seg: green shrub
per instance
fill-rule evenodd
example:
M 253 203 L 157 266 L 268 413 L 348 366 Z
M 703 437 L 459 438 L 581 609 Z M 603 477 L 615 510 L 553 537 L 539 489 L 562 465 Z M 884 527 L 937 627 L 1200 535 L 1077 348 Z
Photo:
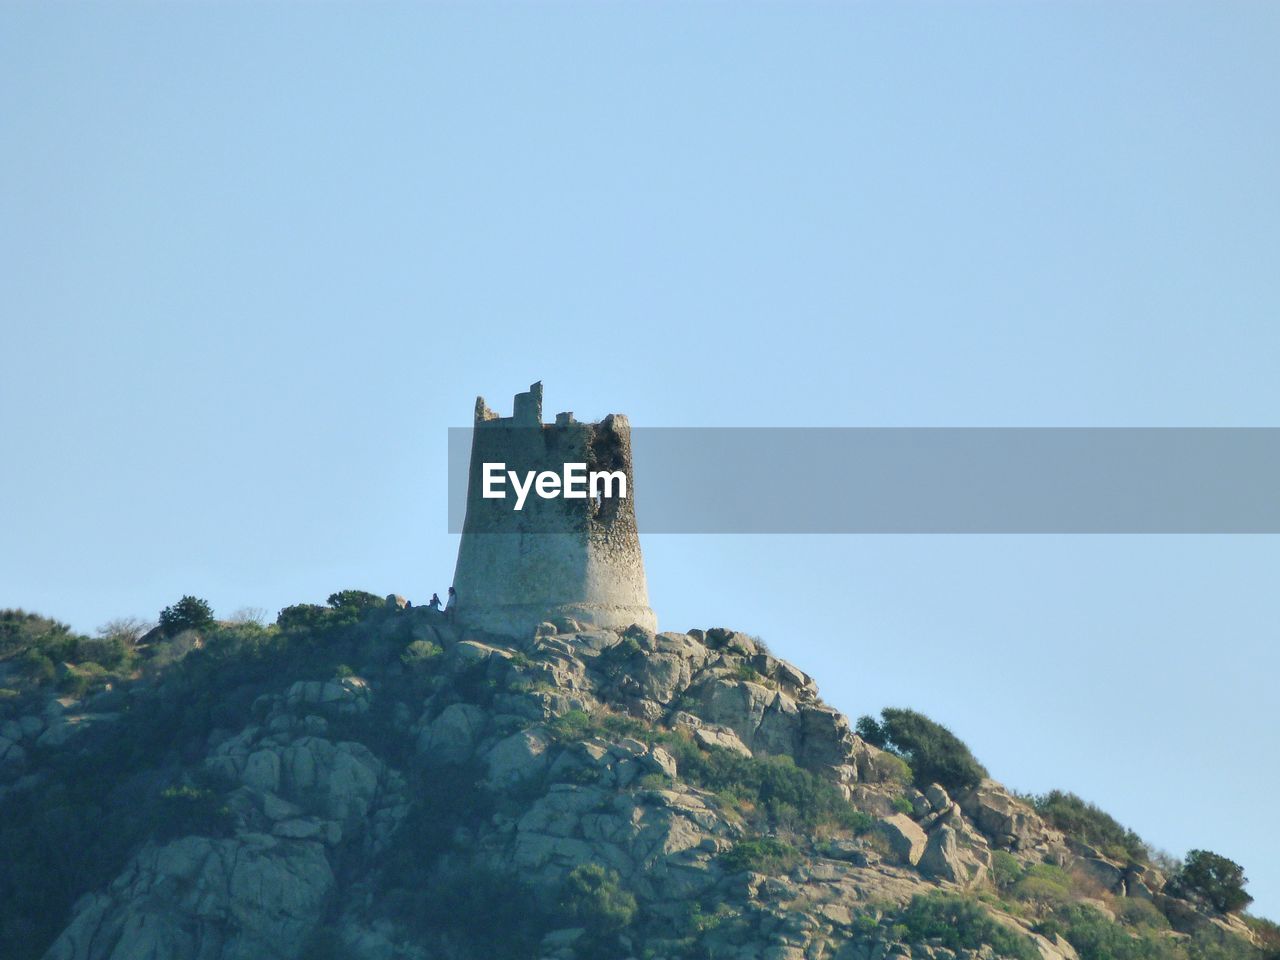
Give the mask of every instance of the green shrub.
M 887 734 L 875 718 L 869 715 L 862 715 L 857 720 L 855 726 L 855 732 L 867 743 L 880 749 L 885 749 L 887 745 Z
M 740 841 L 719 857 L 722 868 L 731 873 L 746 871 L 776 875 L 790 872 L 799 861 L 799 853 L 794 847 L 784 841 L 769 837 L 763 837 Z
M 981 904 L 972 898 L 943 893 L 915 896 L 899 919 L 913 942 L 937 939 L 944 946 L 952 950 L 976 950 L 988 943 L 997 956 L 1014 960 L 1039 960 L 1041 954 L 1029 938 L 1014 932 L 996 922 Z
M 50 682 L 55 678 L 57 673 L 54 663 L 46 654 L 36 649 L 29 649 L 23 654 L 19 664 L 19 669 L 22 675 L 30 682 L 37 685 Z
M 154 674 L 161 673 L 171 668 L 200 647 L 201 635 L 189 629 L 152 645 L 146 666 L 149 673 Z
M 874 819 L 851 805 L 834 785 L 797 766 L 790 756 L 746 757 L 722 748 L 701 749 L 685 734 L 675 733 L 659 738 L 676 758 L 681 778 L 734 801 L 739 808 L 754 807 L 766 821 L 789 827 L 811 829 L 822 824 L 856 831 L 868 830 Z
M 115 669 L 123 666 L 132 655 L 132 647 L 121 635 L 96 638 L 82 637 L 77 640 L 75 655 L 76 661 L 81 663 L 90 662 L 98 664 L 106 668 Z
M 159 616 L 159 625 L 166 636 L 172 637 L 187 630 L 206 631 L 212 628 L 215 624 L 211 607 L 205 600 L 186 594 L 176 603 L 162 610 Z
M 352 609 L 359 611 L 371 608 L 382 608 L 386 606 L 386 602 L 383 597 L 361 590 L 348 589 L 331 594 L 326 601 L 330 607 L 337 609 Z
M 603 736 L 615 738 L 630 738 L 649 741 L 653 739 L 653 729 L 648 725 L 634 717 L 605 711 L 592 717 L 596 727 Z
M 646 740 L 653 740 L 653 728 L 632 717 L 603 710 L 592 713 L 579 709 L 574 709 L 554 718 L 549 725 L 552 732 L 560 739 L 566 741 L 577 741 L 592 737 L 613 738 L 632 738 Z
M 69 626 L 56 620 L 18 609 L 0 610 L 0 658 L 25 649 L 37 649 L 53 660 L 60 661 L 70 659 L 77 639 Z
M 314 604 L 297 604 L 281 609 L 276 622 L 280 628 L 297 632 L 309 632 L 322 636 L 353 625 L 359 621 L 360 608 L 353 606 L 326 607 Z
M 721 927 L 727 923 L 736 919 L 742 915 L 724 902 L 718 903 L 712 913 L 707 913 L 701 903 L 695 901 L 690 905 L 686 922 L 687 928 L 696 935 L 701 935 Z
M 620 885 L 618 873 L 593 863 L 576 866 L 564 881 L 559 900 L 559 907 L 567 926 L 582 926 L 593 940 L 611 937 L 627 927 L 633 921 L 637 908 L 635 897 Z
M 1135 832 L 1124 827 L 1098 807 L 1069 792 L 1054 790 L 1046 794 L 1030 798 L 1032 805 L 1046 821 L 1069 836 L 1095 847 L 1108 856 L 1121 860 L 1146 861 L 1150 859 L 1149 848 Z
M 1170 881 L 1171 890 L 1178 895 L 1198 900 L 1224 914 L 1237 912 L 1245 908 L 1254 899 L 1243 889 L 1247 882 L 1242 867 L 1229 859 L 1210 851 L 1192 850 L 1188 854 L 1181 870 Z
M 1125 897 L 1117 900 L 1115 906 L 1117 917 L 1121 922 L 1130 926 L 1160 930 L 1167 930 L 1171 926 L 1162 912 L 1150 901 L 1136 897 Z
M 1276 954 L 1260 949 L 1246 939 L 1220 931 L 1201 928 L 1194 932 L 1186 943 L 1186 956 L 1191 960 L 1276 960 Z
M 217 626 L 206 635 L 204 649 L 211 662 L 222 664 L 254 661 L 266 656 L 273 656 L 284 651 L 287 645 L 276 626 L 267 627 L 255 622 L 242 621 Z
M 900 757 L 888 752 L 881 754 L 876 761 L 877 768 L 885 781 L 908 785 L 913 783 L 915 778 L 911 766 Z
M 898 795 L 891 800 L 892 807 L 895 812 L 909 815 L 913 813 L 914 807 L 910 800 L 905 795 Z
M 70 666 L 60 680 L 58 686 L 59 691 L 75 698 L 81 698 L 94 689 L 106 683 L 107 672 L 105 668 L 98 663 L 87 662 L 82 664 Z
M 909 763 L 916 785 L 922 787 L 937 782 L 952 793 L 974 786 L 987 776 L 987 771 L 974 757 L 967 746 L 944 726 L 913 710 L 897 708 L 886 708 L 881 712 L 882 722 L 878 724 L 870 717 L 860 718 L 857 725 L 858 733 L 872 745 L 894 751 Z
M 991 856 L 991 873 L 992 881 L 998 891 L 1002 893 L 1010 892 L 1023 875 L 1022 866 L 1014 856 L 1006 851 L 1000 850 L 994 850 Z
M 610 657 L 625 659 L 643 655 L 644 650 L 636 638 L 630 635 L 624 635 L 619 642 L 606 650 L 605 654 Z
M 1080 905 L 1070 905 L 1056 911 L 1054 924 L 1041 924 L 1041 932 L 1061 932 L 1076 950 L 1081 960 L 1184 960 L 1186 955 L 1179 946 L 1160 935 L 1137 935 L 1130 929 L 1121 926 L 1091 907 Z
M 410 643 L 401 654 L 401 661 L 408 666 L 418 666 L 426 663 L 441 655 L 443 651 L 442 647 L 438 644 L 428 640 L 417 640 Z
M 584 739 L 592 734 L 593 724 L 591 715 L 580 709 L 572 709 L 553 719 L 549 725 L 551 731 L 559 738 L 566 741 L 576 741 Z
M 1011 895 L 1019 900 L 1029 901 L 1051 907 L 1063 906 L 1071 900 L 1071 878 L 1062 868 L 1049 864 L 1035 864 L 1026 869 L 1010 890 Z

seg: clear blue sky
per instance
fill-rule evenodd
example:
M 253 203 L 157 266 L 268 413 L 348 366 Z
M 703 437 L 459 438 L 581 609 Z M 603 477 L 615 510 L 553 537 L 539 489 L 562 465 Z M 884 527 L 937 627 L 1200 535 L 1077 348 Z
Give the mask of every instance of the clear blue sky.
M 506 412 L 513 392 L 543 378 L 549 407 L 592 417 L 623 410 L 639 425 L 1280 426 L 1280 302 L 1280 7 L 1215 4 L 750 5 L 5 5 L 0 11 L 0 497 L 0 605 L 40 610 L 87 630 L 115 615 L 151 615 L 187 591 L 207 597 L 219 612 L 316 600 L 347 586 L 424 598 L 449 584 L 457 541 L 445 532 L 445 427 L 467 425 L 477 392 Z M 725 624 L 756 633 L 819 679 L 829 700 L 852 714 L 910 704 L 953 726 L 1000 779 L 1021 790 L 1070 787 L 1174 853 L 1203 845 L 1245 863 L 1259 912 L 1280 917 L 1280 846 L 1268 806 L 1280 788 L 1277 704 L 1280 539 L 1258 537 L 653 537 L 644 540 L 653 604 L 668 629 Z

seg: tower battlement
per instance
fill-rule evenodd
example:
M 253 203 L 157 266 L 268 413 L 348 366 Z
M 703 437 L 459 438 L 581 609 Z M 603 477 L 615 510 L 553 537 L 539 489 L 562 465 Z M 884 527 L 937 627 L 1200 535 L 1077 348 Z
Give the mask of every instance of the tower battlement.
M 479 396 L 476 401 L 466 512 L 454 581 L 459 621 L 490 632 L 522 637 L 531 634 L 541 622 L 563 616 L 603 628 L 621 629 L 636 623 L 655 630 L 656 618 L 648 604 L 647 587 L 634 512 L 634 483 L 628 418 L 616 413 L 596 422 L 577 422 L 570 411 L 557 414 L 553 423 L 542 422 L 542 385 L 539 381 L 515 396 L 511 417 L 499 417 Z M 508 501 L 483 497 L 484 464 L 501 463 L 518 472 L 561 472 L 566 463 L 584 463 L 588 471 L 622 472 L 626 479 L 626 497 L 530 498 L 521 511 L 513 511 Z

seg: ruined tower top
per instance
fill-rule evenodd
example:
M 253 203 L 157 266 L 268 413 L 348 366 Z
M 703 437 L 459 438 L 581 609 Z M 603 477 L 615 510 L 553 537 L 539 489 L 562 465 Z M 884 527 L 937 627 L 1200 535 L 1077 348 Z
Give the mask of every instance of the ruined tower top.
M 481 396 L 476 399 L 466 513 L 454 581 L 458 596 L 457 617 L 461 623 L 494 633 L 518 637 L 530 636 L 540 623 L 565 617 L 593 626 L 620 630 L 635 623 L 653 631 L 657 620 L 648 604 L 647 588 L 633 505 L 634 490 L 629 423 L 623 415 L 611 415 L 596 423 L 581 423 L 568 412 L 557 414 L 554 423 L 542 423 L 542 384 L 538 382 L 515 396 L 512 417 L 502 417 L 490 410 Z M 520 478 L 548 471 L 563 476 L 567 465 L 582 465 L 583 473 L 625 478 L 623 484 L 586 489 L 583 494 L 545 497 L 530 494 L 516 510 L 513 497 L 485 497 L 486 476 L 514 474 Z

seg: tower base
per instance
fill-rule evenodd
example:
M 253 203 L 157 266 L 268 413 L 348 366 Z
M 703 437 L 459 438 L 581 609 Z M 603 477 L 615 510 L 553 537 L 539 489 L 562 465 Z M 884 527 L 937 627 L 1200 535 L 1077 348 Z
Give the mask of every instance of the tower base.
M 638 605 L 571 604 L 550 606 L 539 604 L 484 604 L 459 609 L 457 619 L 459 623 L 485 632 L 521 639 L 531 637 L 541 623 L 564 617 L 573 618 L 585 627 L 621 631 L 636 624 L 650 632 L 657 631 L 657 618 L 651 607 Z

